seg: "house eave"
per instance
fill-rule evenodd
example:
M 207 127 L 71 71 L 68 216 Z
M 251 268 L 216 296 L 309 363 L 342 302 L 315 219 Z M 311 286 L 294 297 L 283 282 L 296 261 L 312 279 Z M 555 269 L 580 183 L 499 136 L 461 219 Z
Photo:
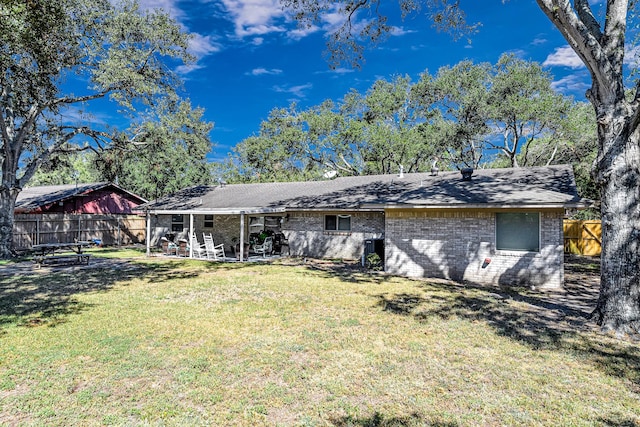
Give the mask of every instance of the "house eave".
M 489 209 L 495 210 L 510 209 L 585 209 L 591 206 L 589 204 L 579 203 L 490 203 L 485 204 L 431 204 L 427 205 L 417 204 L 387 204 L 367 205 L 367 207 L 373 210 L 412 210 L 416 209 L 427 210 L 458 210 L 463 209 L 467 210 L 472 209 L 472 210 Z
M 229 215 L 252 214 L 284 213 L 287 211 L 283 208 L 262 208 L 255 207 L 251 208 L 215 208 L 207 209 L 209 208 L 187 209 L 159 209 L 137 210 L 135 211 L 143 214 L 147 213 L 153 215 L 187 215 L 191 214 L 196 215 Z
M 235 215 L 246 214 L 250 215 L 269 214 L 283 214 L 289 212 L 321 212 L 334 211 L 357 212 L 376 212 L 388 210 L 455 210 L 466 209 L 479 210 L 491 209 L 495 210 L 514 209 L 586 209 L 592 205 L 581 203 L 536 203 L 504 204 L 494 203 L 492 204 L 431 204 L 427 205 L 413 204 L 369 204 L 358 206 L 330 206 L 313 208 L 291 207 L 263 208 L 257 207 L 235 208 L 162 209 L 135 210 L 140 214 L 165 215 L 213 215 Z

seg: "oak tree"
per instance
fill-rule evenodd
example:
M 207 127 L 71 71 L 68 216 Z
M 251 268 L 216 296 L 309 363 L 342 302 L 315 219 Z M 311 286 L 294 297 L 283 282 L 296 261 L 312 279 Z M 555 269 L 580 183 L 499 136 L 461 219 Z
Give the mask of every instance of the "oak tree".
M 127 0 L 117 3 L 106 0 L 5 0 L 0 3 L 0 162 L 2 175 L 0 185 L 0 257 L 11 257 L 14 207 L 17 196 L 41 165 L 55 155 L 72 147 L 82 150 L 90 146 L 98 149 L 111 145 L 122 133 L 86 114 L 94 102 L 102 100 L 116 103 L 120 114 L 133 117 L 137 108 L 154 105 L 159 97 L 174 97 L 180 83 L 171 66 L 192 59 L 187 52 L 188 37 L 168 15 L 160 11 L 142 12 L 134 1 Z

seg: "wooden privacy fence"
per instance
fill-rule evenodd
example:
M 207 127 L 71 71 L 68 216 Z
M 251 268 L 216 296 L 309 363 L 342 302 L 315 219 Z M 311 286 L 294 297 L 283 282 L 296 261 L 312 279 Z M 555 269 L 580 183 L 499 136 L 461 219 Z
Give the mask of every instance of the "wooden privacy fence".
M 564 232 L 564 249 L 565 253 L 569 253 L 592 256 L 599 256 L 601 253 L 602 232 L 601 225 L 601 221 L 597 220 L 564 220 L 563 226 Z
M 15 216 L 13 239 L 15 249 L 22 249 L 29 248 L 36 244 L 47 243 L 72 242 L 76 240 L 90 240 L 99 239 L 103 245 L 115 245 L 119 246 L 136 243 L 141 243 L 145 241 L 146 223 L 145 218 L 134 215 L 71 214 L 20 214 Z

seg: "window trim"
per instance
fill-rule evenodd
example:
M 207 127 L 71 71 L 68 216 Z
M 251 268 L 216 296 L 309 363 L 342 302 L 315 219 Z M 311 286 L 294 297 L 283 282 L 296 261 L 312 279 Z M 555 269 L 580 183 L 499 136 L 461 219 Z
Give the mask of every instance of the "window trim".
M 214 226 L 214 215 L 212 214 L 206 214 L 204 215 L 203 224 L 203 228 L 213 228 Z
M 542 217 L 541 212 L 537 211 L 515 211 L 511 212 L 495 212 L 494 217 L 495 231 L 494 229 L 495 245 L 496 251 L 504 253 L 514 253 L 518 254 L 529 253 L 540 253 L 542 248 Z M 498 243 L 498 214 L 536 214 L 538 217 L 538 246 L 536 250 L 522 249 L 503 249 L 499 248 Z
M 352 230 L 352 215 L 348 214 L 325 214 L 324 217 L 323 228 L 325 232 L 338 233 L 350 233 Z M 327 217 L 335 217 L 335 228 L 327 228 Z M 340 229 L 340 219 L 347 219 L 349 220 L 348 224 L 349 228 L 347 229 Z
M 184 215 L 182 214 L 172 214 L 171 217 L 171 231 L 174 232 L 183 232 L 184 230 Z M 181 221 L 176 221 L 176 220 L 179 215 L 181 217 Z

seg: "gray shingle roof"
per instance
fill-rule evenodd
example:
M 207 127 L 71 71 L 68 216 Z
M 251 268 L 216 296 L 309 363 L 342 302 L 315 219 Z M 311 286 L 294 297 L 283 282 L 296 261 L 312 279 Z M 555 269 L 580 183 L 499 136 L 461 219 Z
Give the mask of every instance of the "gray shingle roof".
M 426 173 L 405 174 L 401 179 L 398 175 L 380 175 L 344 177 L 324 181 L 239 184 L 219 186 L 200 186 L 186 189 L 175 194 L 140 207 L 157 212 L 187 212 L 263 211 L 308 210 L 332 210 L 377 209 L 399 207 L 479 207 L 583 207 L 589 205 L 589 201 L 581 199 L 577 194 L 573 172 L 571 166 L 560 166 L 475 170 L 471 181 L 463 181 L 460 172 L 441 172 L 436 176 Z

